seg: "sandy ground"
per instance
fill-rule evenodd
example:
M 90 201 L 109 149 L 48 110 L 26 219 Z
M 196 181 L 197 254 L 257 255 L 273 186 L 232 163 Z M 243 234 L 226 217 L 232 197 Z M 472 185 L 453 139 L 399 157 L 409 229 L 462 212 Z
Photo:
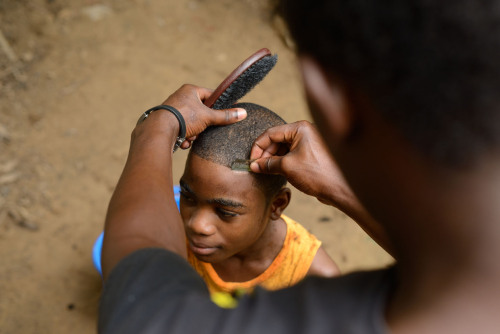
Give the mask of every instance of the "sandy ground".
M 255 50 L 266 47 L 279 54 L 278 64 L 266 80 L 242 100 L 262 104 L 279 113 L 288 122 L 309 118 L 293 53 L 286 43 L 263 1 L 199 0 L 162 1 L 158 0 L 112 1 L 0 0 L 0 30 L 5 41 L 0 41 L 0 333 L 94 333 L 101 281 L 91 262 L 91 246 L 101 231 L 108 202 L 126 159 L 130 133 L 140 113 L 151 106 L 156 105 L 185 82 L 213 88 L 237 65 Z M 287 215 L 301 222 L 322 240 L 328 252 L 344 271 L 385 266 L 392 259 L 351 221 L 336 209 L 322 205 L 316 200 L 295 191 Z M 177 181 L 181 174 L 186 153 L 175 154 L 174 174 Z

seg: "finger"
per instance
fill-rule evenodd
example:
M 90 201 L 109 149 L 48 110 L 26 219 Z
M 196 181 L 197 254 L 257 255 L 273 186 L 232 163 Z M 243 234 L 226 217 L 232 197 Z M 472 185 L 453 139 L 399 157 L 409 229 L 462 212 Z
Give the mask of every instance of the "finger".
M 269 156 L 273 154 L 273 150 L 277 150 L 276 145 L 276 143 L 273 143 L 272 139 L 270 138 L 269 133 L 271 129 L 268 129 L 261 135 L 255 140 L 251 150 L 250 159 L 257 159 L 263 157 L 264 157 L 265 152 L 267 152 Z
M 203 101 L 205 100 L 212 95 L 213 91 L 214 90 L 202 87 L 197 87 L 197 92 L 198 96 L 202 102 Z
M 281 155 L 288 151 L 288 145 L 293 142 L 297 127 L 295 123 L 282 125 L 268 129 L 255 140 L 252 148 L 250 158 L 253 159 L 274 155 L 280 151 Z
M 274 155 L 274 153 L 279 150 L 277 149 L 279 148 L 275 147 L 281 145 L 276 143 L 271 143 L 269 146 L 264 149 L 259 146 L 254 144 L 251 151 L 250 158 L 251 160 L 270 157 Z
M 187 140 L 184 141 L 184 143 L 183 141 L 179 147 L 184 150 L 185 150 L 191 147 L 191 141 Z
M 230 108 L 232 109 L 218 110 L 212 110 L 211 114 L 210 125 L 226 125 L 234 123 L 242 120 L 247 117 L 247 113 L 245 109 L 239 108 Z
M 261 158 L 264 151 L 262 148 L 254 143 L 251 149 L 250 159 L 256 159 Z
M 250 164 L 250 168 L 253 172 L 257 173 L 272 174 L 281 174 L 281 167 L 282 157 L 270 157 L 268 158 L 264 158 L 256 160 Z
M 282 156 L 290 152 L 290 150 L 289 146 L 285 145 L 280 145 L 279 149 L 278 150 L 275 154 L 275 155 L 280 156 Z
M 276 155 L 279 151 L 283 151 L 280 148 L 284 145 L 280 143 L 273 143 L 265 149 L 263 151 L 261 157 L 264 158 L 270 157 Z

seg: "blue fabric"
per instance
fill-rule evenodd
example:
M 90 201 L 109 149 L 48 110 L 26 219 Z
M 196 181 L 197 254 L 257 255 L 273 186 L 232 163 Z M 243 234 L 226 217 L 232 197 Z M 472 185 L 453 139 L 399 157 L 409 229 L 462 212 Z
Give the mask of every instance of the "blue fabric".
M 93 246 L 92 253 L 93 262 L 94 266 L 102 277 L 101 258 L 102 246 L 104 234 L 104 232 L 101 232 L 101 233 L 96 240 Z M 180 186 L 175 184 L 173 188 L 174 192 L 174 196 L 178 209 L 180 208 Z

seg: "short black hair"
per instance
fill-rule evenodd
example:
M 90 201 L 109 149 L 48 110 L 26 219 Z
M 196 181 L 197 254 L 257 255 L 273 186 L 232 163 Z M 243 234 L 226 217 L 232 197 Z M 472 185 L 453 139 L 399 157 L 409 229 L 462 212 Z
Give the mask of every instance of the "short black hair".
M 500 2 L 492 0 L 475 1 L 471 0 L 437 1 L 433 0 L 392 0 L 380 1 L 358 0 L 281 0 L 278 8 L 284 18 L 297 45 L 298 53 L 310 55 L 334 78 L 354 90 L 358 90 L 387 121 L 397 127 L 410 143 L 426 156 L 436 162 L 453 167 L 460 167 L 475 162 L 484 154 L 499 149 L 500 142 Z
M 262 106 L 251 103 L 240 103 L 232 106 L 245 109 L 247 112 L 247 116 L 244 120 L 230 125 L 222 126 L 211 126 L 202 132 L 193 143 L 190 153 L 193 153 L 206 160 L 231 168 L 232 163 L 237 159 L 249 159 L 252 145 L 255 140 L 259 136 L 267 129 L 276 126 L 281 125 L 286 123 L 282 118 L 270 110 Z M 285 177 L 281 175 L 273 175 L 252 173 L 257 186 L 263 191 L 269 201 L 287 182 Z

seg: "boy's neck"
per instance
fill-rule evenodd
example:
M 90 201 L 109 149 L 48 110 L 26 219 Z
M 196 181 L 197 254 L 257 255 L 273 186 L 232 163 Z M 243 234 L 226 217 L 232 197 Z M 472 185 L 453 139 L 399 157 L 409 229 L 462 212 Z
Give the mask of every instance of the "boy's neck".
M 287 226 L 283 219 L 279 218 L 278 220 L 270 220 L 266 228 L 257 242 L 250 247 L 239 253 L 219 263 L 211 264 L 221 279 L 227 282 L 244 282 L 253 279 L 263 273 L 272 263 L 283 247 L 287 231 Z

